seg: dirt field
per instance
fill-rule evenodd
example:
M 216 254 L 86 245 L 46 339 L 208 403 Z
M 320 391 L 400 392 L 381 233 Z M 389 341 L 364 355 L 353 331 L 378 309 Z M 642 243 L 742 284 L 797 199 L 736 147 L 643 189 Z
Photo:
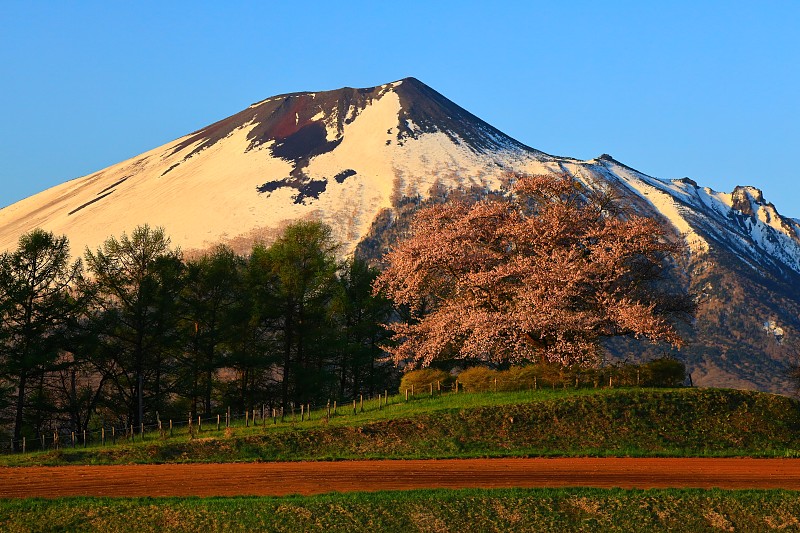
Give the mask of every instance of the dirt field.
M 681 487 L 712 488 L 779 488 L 800 490 L 800 459 L 626 458 L 536 458 L 532 459 L 495 459 L 372 461 L 220 464 L 189 464 L 0 468 L 0 498 L 80 496 L 205 496 L 315 494 L 330 492 L 397 490 L 425 488 L 591 487 L 652 488 Z

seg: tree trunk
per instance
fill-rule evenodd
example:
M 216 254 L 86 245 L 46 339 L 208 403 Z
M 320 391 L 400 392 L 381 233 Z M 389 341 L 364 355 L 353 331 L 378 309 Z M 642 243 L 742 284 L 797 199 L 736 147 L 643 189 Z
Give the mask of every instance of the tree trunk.
M 144 418 L 143 391 L 143 373 L 139 370 L 137 378 L 137 419 L 134 424 L 137 426 L 143 422 Z
M 14 439 L 15 452 L 19 450 L 21 445 L 21 433 L 23 422 L 23 416 L 25 400 L 25 396 L 27 377 L 27 373 L 24 369 L 20 374 L 18 392 L 16 405 L 16 409 L 13 439 Z
M 284 410 L 288 408 L 289 394 L 289 385 L 291 358 L 291 350 L 293 341 L 291 317 L 287 316 L 284 328 L 284 359 L 282 381 L 282 406 Z
M 212 389 L 214 368 L 214 347 L 212 343 L 207 353 L 207 358 L 206 362 L 207 366 L 206 371 L 206 377 L 204 401 L 204 412 L 209 415 L 211 412 Z

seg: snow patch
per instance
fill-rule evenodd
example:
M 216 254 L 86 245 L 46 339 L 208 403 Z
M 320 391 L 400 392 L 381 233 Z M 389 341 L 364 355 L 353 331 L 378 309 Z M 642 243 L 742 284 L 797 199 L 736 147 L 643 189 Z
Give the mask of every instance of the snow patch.
M 604 161 L 605 166 L 612 166 L 613 173 L 622 179 L 624 183 L 641 197 L 646 200 L 682 234 L 691 251 L 695 253 L 704 253 L 709 251 L 709 243 L 698 234 L 684 216 L 684 207 L 676 201 L 676 197 L 681 197 L 688 200 L 688 195 L 680 186 L 673 182 L 669 183 L 634 172 L 614 162 Z
M 785 333 L 783 328 L 777 324 L 775 320 L 770 320 L 764 322 L 762 329 L 769 334 L 773 335 L 779 343 L 783 340 Z

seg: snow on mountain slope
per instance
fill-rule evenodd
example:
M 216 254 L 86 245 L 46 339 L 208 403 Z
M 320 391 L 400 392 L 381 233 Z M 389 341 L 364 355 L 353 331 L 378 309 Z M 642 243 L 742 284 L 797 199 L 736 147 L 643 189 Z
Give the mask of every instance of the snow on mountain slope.
M 695 384 L 733 386 L 786 392 L 785 363 L 794 346 L 800 347 L 800 220 L 782 217 L 755 187 L 738 187 L 728 194 L 701 187 L 691 179 L 664 180 L 648 176 L 605 155 L 588 161 L 548 155 L 514 140 L 412 77 L 373 88 L 295 93 L 270 97 L 216 123 L 116 165 L 67 182 L 0 210 L 0 250 L 15 248 L 20 235 L 37 227 L 68 235 L 75 256 L 143 223 L 164 227 L 174 244 L 185 250 L 205 249 L 221 241 L 244 253 L 254 241 L 271 241 L 289 221 L 314 217 L 331 225 L 345 255 L 359 248 L 379 257 L 392 238 L 397 238 L 420 200 L 445 189 L 497 190 L 508 184 L 509 174 L 571 174 L 590 187 L 610 187 L 634 212 L 663 220 L 686 240 L 690 254 L 675 280 L 697 294 L 699 305 L 695 328 L 687 332 L 688 348 L 679 354 L 695 377 Z M 660 357 L 664 350 L 639 344 L 617 349 L 619 357 Z
M 231 117 L 124 162 L 61 185 L 0 210 L 0 249 L 13 248 L 19 235 L 38 226 L 70 237 L 74 253 L 99 246 L 108 236 L 120 234 L 144 223 L 162 227 L 182 249 L 205 248 L 219 241 L 269 239 L 289 221 L 312 216 L 332 225 L 350 253 L 380 210 L 391 207 L 393 196 L 426 194 L 435 181 L 444 181 L 453 186 L 478 185 L 497 189 L 503 175 L 521 159 L 546 159 L 550 157 L 520 144 L 470 114 L 413 78 L 401 81 L 369 89 L 344 89 L 319 93 L 298 93 L 268 98 Z
M 109 235 L 118 235 L 143 223 L 164 227 L 175 243 L 185 249 L 204 249 L 217 242 L 269 240 L 290 220 L 313 217 L 331 224 L 348 254 L 369 229 L 377 214 L 402 197 L 425 197 L 433 186 L 499 188 L 508 172 L 535 173 L 570 173 L 588 182 L 597 182 L 634 192 L 645 204 L 643 215 L 659 214 L 685 237 L 693 253 L 706 253 L 712 240 L 733 248 L 746 261 L 800 272 L 800 223 L 779 215 L 756 188 L 742 187 L 727 195 L 698 187 L 692 180 L 660 180 L 641 173 L 606 156 L 588 161 L 547 155 L 510 138 L 415 79 L 409 78 L 372 88 L 286 94 L 267 98 L 228 118 L 124 162 L 58 186 L 0 210 L 0 250 L 13 248 L 19 235 L 38 226 L 70 237 L 74 254 L 99 246 Z
M 777 213 L 773 204 L 765 202 L 761 191 L 753 187 L 738 187 L 731 193 L 722 193 L 698 186 L 693 180 L 686 178 L 667 181 L 651 177 L 630 168 L 606 156 L 592 162 L 600 165 L 600 172 L 605 174 L 607 182 L 614 183 L 615 178 L 648 202 L 653 209 L 647 215 L 658 213 L 683 235 L 691 251 L 696 254 L 708 253 L 713 243 L 733 251 L 754 268 L 759 265 L 780 270 L 787 268 L 800 275 L 800 224 Z M 598 171 L 597 166 L 590 165 L 588 169 Z

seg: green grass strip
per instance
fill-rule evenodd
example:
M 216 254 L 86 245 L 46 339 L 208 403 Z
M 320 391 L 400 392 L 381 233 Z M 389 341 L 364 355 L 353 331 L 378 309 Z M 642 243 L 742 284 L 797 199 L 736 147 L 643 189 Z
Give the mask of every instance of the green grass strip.
M 800 493 L 780 490 L 767 491 L 572 489 L 523 489 L 477 490 L 473 489 L 337 494 L 307 497 L 259 498 L 148 498 L 126 499 L 91 498 L 0 500 L 0 530 L 7 532 L 50 531 L 176 532 L 215 531 L 357 532 L 364 531 L 406 532 L 423 531 L 538 531 L 545 532 L 584 531 L 670 531 L 674 532 L 739 531 L 753 532 L 800 529 Z

